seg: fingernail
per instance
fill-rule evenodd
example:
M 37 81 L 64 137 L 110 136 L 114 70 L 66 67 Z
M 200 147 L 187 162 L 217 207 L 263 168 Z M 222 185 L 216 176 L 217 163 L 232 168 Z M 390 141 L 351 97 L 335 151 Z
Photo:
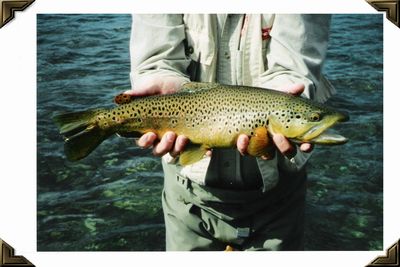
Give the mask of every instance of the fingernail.
M 242 146 L 246 143 L 245 142 L 242 137 L 240 140 L 239 138 L 239 145 Z
M 143 148 L 139 141 L 139 139 L 138 139 L 136 140 L 135 141 L 136 144 L 139 148 Z
M 187 139 L 183 138 L 178 138 L 177 136 L 176 142 L 177 142 L 176 146 L 181 150 L 183 150 L 186 145 L 187 141 Z
M 167 133 L 166 139 L 168 139 L 166 140 L 170 142 L 174 141 L 174 134 L 172 133 Z
M 279 135 L 275 135 L 274 138 L 274 142 L 277 143 L 282 143 L 283 141 L 283 136 Z

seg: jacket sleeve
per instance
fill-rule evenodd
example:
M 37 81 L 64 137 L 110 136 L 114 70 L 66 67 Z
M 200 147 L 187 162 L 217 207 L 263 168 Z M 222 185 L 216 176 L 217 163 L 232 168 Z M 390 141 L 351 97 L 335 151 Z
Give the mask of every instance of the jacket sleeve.
M 327 81 L 322 77 L 321 72 L 322 67 L 326 54 L 328 44 L 330 23 L 330 15 L 317 15 L 313 14 L 305 15 L 296 15 L 276 15 L 270 33 L 270 39 L 266 49 L 266 71 L 260 76 L 260 82 L 264 87 L 275 88 L 288 84 L 301 83 L 305 84 L 305 90 L 303 94 L 305 97 L 318 100 L 322 102 L 326 100 L 330 95 L 334 93 L 334 89 L 330 87 Z M 317 94 L 316 90 L 323 90 Z
M 164 76 L 175 77 L 183 82 L 189 81 L 186 71 L 190 61 L 185 54 L 184 39 L 185 41 L 185 33 L 182 15 L 140 15 L 134 14 L 133 17 L 130 48 L 131 60 L 131 82 L 133 87 L 139 80 L 151 78 L 150 76 Z

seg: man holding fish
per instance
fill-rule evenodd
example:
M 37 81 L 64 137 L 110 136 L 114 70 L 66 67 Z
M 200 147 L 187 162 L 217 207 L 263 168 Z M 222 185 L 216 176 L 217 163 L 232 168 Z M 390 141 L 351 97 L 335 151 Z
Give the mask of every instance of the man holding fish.
M 160 140 L 154 132 L 145 133 L 138 141 L 138 145 L 145 148 L 152 147 L 154 155 L 161 156 L 165 173 L 165 184 L 162 198 L 166 227 L 166 240 L 167 250 L 222 250 L 226 249 L 249 250 L 303 250 L 303 223 L 306 183 L 305 164 L 313 147 L 307 142 L 296 145 L 279 133 L 270 134 L 277 152 L 255 158 L 247 155 L 249 136 L 245 134 L 238 135 L 236 142 L 237 149 L 213 149 L 207 152 L 208 156 L 193 164 L 181 166 L 177 160 L 189 141 L 186 136 L 167 131 Z M 330 20 L 330 15 L 201 15 L 191 14 L 186 15 L 134 15 L 131 40 L 132 79 L 133 89 L 125 93 L 135 96 L 176 93 L 186 83 L 192 80 L 225 84 L 254 86 L 274 89 L 322 102 L 326 101 L 335 91 L 320 73 L 327 49 Z
M 348 120 L 348 116 L 318 103 L 325 102 L 335 91 L 320 72 L 327 51 L 330 15 L 239 15 L 226 15 L 176 14 L 171 15 L 134 15 L 131 40 L 132 89 L 115 99 L 120 106 L 112 110 L 101 109 L 62 114 L 54 118 L 65 138 L 65 153 L 70 160 L 78 160 L 86 156 L 104 140 L 115 133 L 125 136 L 141 136 L 137 143 L 142 148 L 153 148 L 153 154 L 161 157 L 165 175 L 162 199 L 166 229 L 166 250 L 302 250 L 306 180 L 305 166 L 312 148 L 311 144 L 343 144 L 346 138 L 324 131 L 339 122 Z

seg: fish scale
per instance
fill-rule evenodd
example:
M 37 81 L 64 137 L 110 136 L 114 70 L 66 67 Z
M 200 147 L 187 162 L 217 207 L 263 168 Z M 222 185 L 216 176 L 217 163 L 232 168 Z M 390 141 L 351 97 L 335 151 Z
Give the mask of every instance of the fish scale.
M 77 160 L 86 156 L 105 139 L 114 133 L 128 137 L 136 137 L 148 132 L 155 132 L 160 140 L 167 130 L 188 137 L 192 145 L 185 155 L 185 151 L 181 156 L 183 166 L 201 159 L 207 149 L 234 147 L 239 134 L 247 134 L 250 138 L 250 155 L 260 156 L 267 152 L 271 144 L 268 140 L 267 132 L 271 134 L 279 133 L 294 141 L 301 142 L 310 142 L 324 144 L 341 144 L 347 141 L 344 137 L 336 135 L 323 135 L 326 129 L 338 122 L 348 120 L 347 115 L 313 101 L 272 90 L 262 88 L 224 85 L 208 83 L 186 83 L 178 93 L 166 95 L 157 95 L 133 99 L 128 95 L 117 96 L 116 101 L 122 104 L 115 108 L 62 114 L 55 117 L 55 122 L 60 126 L 60 133 L 66 137 L 65 148 L 68 159 Z

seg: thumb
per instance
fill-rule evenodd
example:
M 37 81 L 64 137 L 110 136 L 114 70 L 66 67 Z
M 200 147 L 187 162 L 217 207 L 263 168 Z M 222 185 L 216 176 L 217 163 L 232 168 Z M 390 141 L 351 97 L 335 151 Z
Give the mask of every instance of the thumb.
M 126 94 L 139 97 L 142 96 L 147 96 L 151 95 L 160 94 L 161 92 L 161 90 L 158 84 L 136 84 L 133 88 L 124 92 L 124 94 Z
M 170 77 L 152 76 L 141 79 L 135 83 L 133 89 L 126 91 L 125 94 L 129 94 L 133 96 L 146 96 L 160 94 L 169 94 L 177 92 L 181 87 L 187 80 L 181 77 Z
M 125 91 L 124 94 L 126 94 L 139 97 L 152 95 L 159 94 L 161 93 L 162 85 L 162 79 L 158 78 L 156 77 L 158 76 L 147 76 L 149 77 L 144 77 L 136 81 L 133 85 L 132 89 Z
M 305 88 L 305 85 L 300 83 L 296 83 L 298 84 L 290 84 L 280 87 L 278 90 L 283 92 L 297 96 L 301 95 L 303 92 Z

